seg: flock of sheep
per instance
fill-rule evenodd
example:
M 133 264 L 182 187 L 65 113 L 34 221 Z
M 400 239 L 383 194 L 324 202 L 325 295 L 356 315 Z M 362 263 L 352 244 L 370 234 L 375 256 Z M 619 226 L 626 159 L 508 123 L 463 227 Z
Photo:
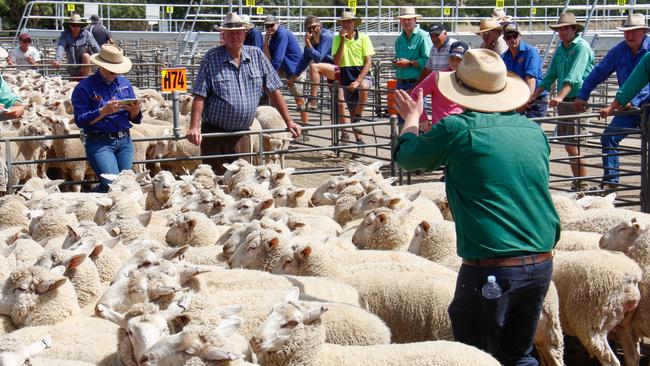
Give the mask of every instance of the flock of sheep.
M 349 163 L 343 175 L 330 177 L 313 188 L 296 187 L 290 180 L 294 169 L 275 164 L 253 165 L 242 160 L 226 165 L 225 176 L 216 176 L 209 166 L 201 165 L 177 178 L 170 170 L 126 172 L 113 176 L 109 194 L 59 192 L 59 182 L 42 178 L 36 168 L 17 193 L 0 199 L 0 366 L 35 365 L 343 365 L 499 365 L 497 361 L 483 351 L 454 341 L 447 309 L 453 297 L 460 260 L 456 255 L 454 222 L 446 201 L 444 182 L 393 187 L 394 178 L 383 178 L 380 164 Z M 564 229 L 555 251 L 553 282 L 546 297 L 534 341 L 543 365 L 563 365 L 563 333 L 577 337 L 588 351 L 604 365 L 620 365 L 607 340 L 614 337 L 623 347 L 627 366 L 639 363 L 639 339 L 650 335 L 650 215 L 613 207 L 611 198 L 552 196 Z M 62 103 L 52 112 L 36 111 L 18 131 L 40 123 L 46 130 L 54 120 L 69 118 Z

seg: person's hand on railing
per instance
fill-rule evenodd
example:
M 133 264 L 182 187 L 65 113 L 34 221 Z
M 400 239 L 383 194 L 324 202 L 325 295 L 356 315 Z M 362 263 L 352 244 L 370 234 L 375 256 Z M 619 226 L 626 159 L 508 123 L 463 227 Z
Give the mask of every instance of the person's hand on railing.
M 358 80 L 356 80 L 351 83 L 350 83 L 348 87 L 348 91 L 351 92 L 355 91 L 360 85 L 362 83 Z
M 577 98 L 576 98 L 573 103 L 573 110 L 579 113 L 586 111 L 587 107 L 587 101 Z
M 196 127 L 198 128 L 191 128 L 187 131 L 186 135 L 186 139 L 191 143 L 195 145 L 200 145 L 202 140 L 202 138 L 200 128 Z
M 557 107 L 563 100 L 563 98 L 557 97 L 558 96 L 551 98 L 549 101 L 549 106 L 552 107 Z
M 52 66 L 55 68 L 59 68 L 61 63 L 60 61 L 56 61 L 56 60 L 52 62 Z
M 288 129 L 291 133 L 294 138 L 296 138 L 300 137 L 302 128 L 301 127 L 301 126 L 292 121 L 287 121 L 286 124 Z
M 289 88 L 293 87 L 294 84 L 298 77 L 297 75 L 292 75 L 287 81 L 287 85 Z

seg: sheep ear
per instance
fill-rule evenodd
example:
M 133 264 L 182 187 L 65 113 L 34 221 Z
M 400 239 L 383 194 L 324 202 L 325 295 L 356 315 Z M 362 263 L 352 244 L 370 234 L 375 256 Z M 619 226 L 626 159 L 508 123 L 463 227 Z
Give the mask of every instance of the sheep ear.
M 152 184 L 148 184 L 142 187 L 141 188 L 141 189 L 143 193 L 148 193 L 152 191 L 153 191 L 153 186 Z
M 300 189 L 291 193 L 292 197 L 295 198 L 303 197 L 306 192 L 306 190 L 304 189 Z
M 284 171 L 287 176 L 293 174 L 295 172 L 295 168 L 291 168 L 291 167 L 289 168 L 285 168 Z
M 395 217 L 398 219 L 400 219 L 410 214 L 413 209 L 413 206 L 409 207 L 407 207 L 402 209 L 398 211 Z
M 65 267 L 60 265 L 61 266 L 57 266 L 51 269 L 50 272 L 55 275 L 61 276 L 65 273 L 66 269 Z
M 267 242 L 267 247 L 268 245 L 269 249 L 274 249 L 279 243 L 279 239 L 278 237 L 274 237 Z
M 173 317 L 167 320 L 167 322 L 170 328 L 170 331 L 174 334 L 179 332 L 183 330 L 183 328 L 191 322 L 191 318 L 189 315 L 185 314 L 181 314 Z
M 269 181 L 265 181 L 261 183 L 260 182 L 260 186 L 264 189 L 268 190 L 270 186 L 270 182 Z
M 187 224 L 190 229 L 194 229 L 195 228 L 197 224 L 197 220 L 195 219 L 189 219 L 188 221 L 187 219 Z
M 68 262 L 67 267 L 68 270 L 74 269 L 78 267 L 86 258 L 86 254 L 76 254 L 71 257 Z
M 36 293 L 40 295 L 56 289 L 63 285 L 67 280 L 64 276 L 55 280 L 49 279 L 51 280 L 46 280 L 40 283 L 36 286 Z
M 97 304 L 95 313 L 98 316 L 114 323 L 122 328 L 126 329 L 126 321 L 123 314 L 118 312 L 113 309 L 106 306 L 106 305 L 99 303 L 101 304 Z
M 215 362 L 224 361 L 233 361 L 238 359 L 242 356 L 231 352 L 225 351 L 215 346 L 208 346 L 202 353 L 202 358 L 209 361 L 217 361 Z
M 191 182 L 193 179 L 194 178 L 193 175 L 182 175 L 179 177 L 182 181 L 187 182 Z
M 245 198 L 251 198 L 253 194 L 252 193 L 251 189 L 248 187 L 244 187 L 240 189 L 240 197 Z
M 596 196 L 585 196 L 575 201 L 584 209 L 586 209 L 591 206 L 594 201 L 595 197 Z
M 382 163 L 383 162 L 377 161 L 372 163 L 367 167 L 377 172 L 378 174 L 380 167 L 381 169 Z
M 149 226 L 150 223 L 152 218 L 153 211 L 150 210 L 136 216 L 136 219 L 145 227 Z
M 385 212 L 380 212 L 376 217 L 379 222 L 383 224 L 383 223 L 387 222 L 389 218 L 387 213 Z
M 388 200 L 388 204 L 387 207 L 392 209 L 393 208 L 402 201 L 400 197 L 393 197 Z
M 92 251 L 89 255 L 90 258 L 95 258 L 101 254 L 104 248 L 102 244 L 96 244 L 93 249 Z
M 416 191 L 418 192 L 407 194 L 407 199 L 412 202 L 413 202 L 417 199 L 418 199 L 421 194 L 421 190 Z
M 420 228 L 426 233 L 429 231 L 431 226 L 427 221 L 423 220 L 420 224 Z
M 68 214 L 74 213 L 78 210 L 80 203 L 80 202 L 69 205 L 66 205 L 65 209 L 65 213 Z
M 616 192 L 613 192 L 604 197 L 606 201 L 607 201 L 612 204 L 613 204 L 616 198 L 617 197 Z
M 113 200 L 110 198 L 105 196 L 103 197 L 93 197 L 93 200 L 99 205 L 105 207 L 111 207 L 113 204 Z
M 112 249 L 113 248 L 119 243 L 121 239 L 119 237 L 116 237 L 102 241 L 102 246 L 105 246 Z
M 324 197 L 328 199 L 329 200 L 333 201 L 337 201 L 340 196 L 341 195 L 329 192 L 325 192 L 324 194 L 323 192 Z
M 321 306 L 314 309 L 310 309 L 307 313 L 303 313 L 303 319 L 302 319 L 304 324 L 309 324 L 320 318 L 327 310 L 328 312 L 328 308 L 324 306 Z
M 284 297 L 283 300 L 284 303 L 293 302 L 297 302 L 299 299 L 300 292 L 299 288 L 294 286 L 289 291 Z
M 239 317 L 232 317 L 221 321 L 221 323 L 216 327 L 215 331 L 222 336 L 227 338 L 236 333 L 243 323 L 243 319 Z
M 47 189 L 53 187 L 57 187 L 66 181 L 63 179 L 56 179 L 58 180 L 53 180 L 44 182 L 44 187 Z
M 28 219 L 32 219 L 36 218 L 41 217 L 44 215 L 44 210 L 37 209 L 35 210 L 24 210 L 23 213 Z
M 312 250 L 311 246 L 307 246 L 300 250 L 299 256 L 304 259 L 305 258 L 311 255 L 312 251 Z
M 223 163 L 223 167 L 227 170 L 234 173 L 238 172 L 240 168 L 239 167 L 237 164 L 231 164 Z
M 119 227 L 118 226 L 114 226 L 116 227 L 113 227 L 110 231 L 113 235 L 114 236 L 116 237 L 120 235 L 121 231 Z
M 112 181 L 118 178 L 118 175 L 116 174 L 111 174 L 105 173 L 100 175 L 103 178 Z
M 190 246 L 186 245 L 185 245 L 178 248 L 166 249 L 168 250 L 163 251 L 162 257 L 167 260 L 170 260 L 181 256 L 186 253 Z
M 243 305 L 232 305 L 230 306 L 221 306 L 217 307 L 219 315 L 223 318 L 228 318 L 232 317 L 237 316 L 241 313 L 243 309 Z
M 275 180 L 279 180 L 283 179 L 286 175 L 287 174 L 283 171 L 279 172 L 278 171 L 275 175 Z
M 272 197 L 261 202 L 260 206 L 260 210 L 263 211 L 273 206 L 274 200 L 273 201 Z

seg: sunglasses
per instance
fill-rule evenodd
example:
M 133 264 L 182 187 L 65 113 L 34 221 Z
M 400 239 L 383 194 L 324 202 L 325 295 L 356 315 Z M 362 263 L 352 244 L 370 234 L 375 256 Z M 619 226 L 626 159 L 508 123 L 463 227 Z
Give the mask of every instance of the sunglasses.
M 19 42 L 24 43 L 32 43 L 32 40 L 30 39 L 24 39 L 26 40 L 22 40 Z
M 509 40 L 516 39 L 520 36 L 519 35 L 518 33 L 510 33 L 512 34 L 507 34 L 503 36 L 504 40 Z
M 268 28 L 273 28 L 275 26 L 274 22 L 273 24 L 265 24 L 265 28 L 270 29 Z
M 223 28 L 240 28 L 244 26 L 244 23 L 242 22 L 236 22 L 232 23 L 227 23 L 223 24 Z

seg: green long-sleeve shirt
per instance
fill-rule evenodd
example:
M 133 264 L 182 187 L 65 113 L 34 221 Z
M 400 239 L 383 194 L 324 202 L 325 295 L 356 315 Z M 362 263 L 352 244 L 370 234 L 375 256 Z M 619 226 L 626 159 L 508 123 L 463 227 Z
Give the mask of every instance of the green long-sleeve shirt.
M 558 92 L 562 89 L 563 85 L 567 83 L 572 87 L 571 92 L 565 97 L 577 97 L 584 81 L 593 69 L 595 62 L 595 55 L 588 42 L 578 35 L 570 44 L 568 48 L 565 48 L 563 43 L 559 44 L 543 79 L 540 85 L 544 87 L 546 91 L 550 91 L 552 84 L 557 80 L 556 88 Z
M 403 58 L 411 61 L 416 60 L 418 61 L 418 67 L 409 66 L 405 68 L 395 67 L 397 79 L 418 79 L 419 75 L 426 65 L 432 45 L 431 38 L 427 32 L 417 27 L 412 33 L 409 39 L 406 37 L 406 33 L 403 31 L 395 42 L 395 54 L 398 59 Z
M 13 106 L 13 104 L 17 102 L 21 102 L 21 99 L 13 93 L 8 83 L 6 82 L 0 76 L 0 102 L 5 108 L 9 108 Z
M 399 138 L 395 155 L 396 162 L 405 169 L 411 170 L 418 169 L 433 170 L 444 164 L 446 168 L 446 191 L 448 200 L 456 225 L 458 256 L 467 259 L 514 256 L 529 253 L 550 252 L 559 238 L 560 230 L 559 220 L 548 189 L 550 147 L 542 130 L 532 121 L 517 113 L 481 113 L 473 111 L 466 111 L 461 114 L 446 117 L 427 133 L 421 136 L 408 133 Z
M 650 82 L 650 53 L 646 53 L 642 59 L 639 62 L 621 88 L 617 91 L 616 98 L 620 105 L 625 106 Z

